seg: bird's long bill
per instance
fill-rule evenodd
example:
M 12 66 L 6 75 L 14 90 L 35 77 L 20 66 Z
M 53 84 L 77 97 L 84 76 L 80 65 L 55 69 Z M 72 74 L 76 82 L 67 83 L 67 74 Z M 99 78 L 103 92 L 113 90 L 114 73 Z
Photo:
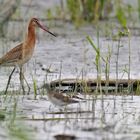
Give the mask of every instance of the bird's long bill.
M 56 35 L 48 30 L 47 28 L 42 25 L 38 22 L 36 22 L 40 28 L 47 32 L 56 37 Z

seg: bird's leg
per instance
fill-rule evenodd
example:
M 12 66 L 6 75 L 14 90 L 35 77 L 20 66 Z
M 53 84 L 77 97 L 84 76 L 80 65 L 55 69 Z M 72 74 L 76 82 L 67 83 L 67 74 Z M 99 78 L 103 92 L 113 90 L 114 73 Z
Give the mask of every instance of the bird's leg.
M 28 94 L 29 96 L 30 88 L 30 87 L 23 73 L 22 74 L 23 78 L 25 81 L 27 85 L 28 89 L 27 95 Z
M 24 95 L 25 93 L 25 91 L 23 77 L 24 79 L 23 74 L 23 67 L 20 67 L 20 86 L 22 87 L 23 93 Z
M 20 69 L 20 82 L 22 87 L 23 93 L 24 94 L 25 94 L 24 83 L 23 79 L 24 81 L 25 79 L 26 85 L 27 83 L 28 90 L 27 94 L 29 94 L 30 90 L 30 87 L 25 77 L 23 72 L 23 68 L 21 66 Z
M 11 73 L 8 80 L 5 92 L 3 93 L 6 94 L 7 94 L 7 92 L 10 82 L 12 76 L 16 68 L 15 66 Z

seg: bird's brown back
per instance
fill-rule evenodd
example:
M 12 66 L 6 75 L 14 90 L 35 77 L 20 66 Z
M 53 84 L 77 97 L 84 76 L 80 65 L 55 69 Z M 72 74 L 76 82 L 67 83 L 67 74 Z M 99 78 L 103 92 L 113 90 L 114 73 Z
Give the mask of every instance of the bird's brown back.
M 63 95 L 62 93 L 58 93 L 53 91 L 54 92 L 48 93 L 52 95 L 49 95 L 59 100 L 61 100 L 61 101 L 69 104 L 70 103 L 75 103 L 79 102 L 75 100 L 68 96 Z
M 0 57 L 0 65 L 7 65 L 11 63 L 15 63 L 21 59 L 22 59 L 22 47 L 23 43 L 22 43 L 18 45 L 5 54 L 1 59 Z

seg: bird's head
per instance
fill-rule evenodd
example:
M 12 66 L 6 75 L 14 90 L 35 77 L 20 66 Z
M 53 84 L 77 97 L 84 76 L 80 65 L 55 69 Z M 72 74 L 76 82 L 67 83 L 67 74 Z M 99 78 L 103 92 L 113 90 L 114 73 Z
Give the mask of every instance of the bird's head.
M 48 83 L 46 83 L 42 86 L 41 87 L 42 89 L 46 89 L 48 94 L 53 90 L 51 87 L 52 86 Z
M 56 37 L 56 35 L 48 30 L 48 28 L 41 24 L 37 18 L 32 18 L 30 22 L 30 25 L 33 26 L 37 26 L 47 32 Z

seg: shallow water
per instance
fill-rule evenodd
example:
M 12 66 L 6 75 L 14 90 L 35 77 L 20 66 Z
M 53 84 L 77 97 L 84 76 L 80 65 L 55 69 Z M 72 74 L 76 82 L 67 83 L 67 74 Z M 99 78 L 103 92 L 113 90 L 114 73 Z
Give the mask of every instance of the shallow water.
M 28 81 L 32 86 L 33 79 L 36 79 L 39 85 L 43 84 L 44 80 L 51 81 L 60 78 L 79 78 L 83 77 L 88 79 L 89 78 L 96 78 L 97 73 L 95 63 L 95 59 L 96 55 L 95 52 L 91 46 L 86 40 L 86 36 L 89 35 L 91 36 L 97 46 L 97 39 L 96 35 L 95 28 L 91 27 L 84 27 L 77 31 L 71 24 L 67 24 L 63 27 L 56 27 L 52 30 L 59 36 L 55 38 L 52 36 L 47 34 L 40 30 L 37 34 L 38 38 L 35 49 L 33 58 L 29 62 L 29 63 L 25 65 L 25 74 Z M 111 55 L 110 66 L 110 78 L 115 80 L 116 76 L 116 56 L 118 41 L 113 41 L 107 37 L 102 37 L 102 32 L 100 32 L 99 44 L 101 49 L 101 55 L 105 58 L 108 54 L 108 47 L 110 47 L 112 51 Z M 140 61 L 140 46 L 137 44 L 140 44 L 140 36 L 131 36 L 131 56 L 130 73 L 132 79 L 136 79 L 140 78 L 139 72 L 140 70 L 140 66 L 138 65 Z M 124 36 L 121 40 L 122 47 L 120 48 L 118 66 L 119 71 L 118 72 L 120 79 L 127 79 L 128 75 L 126 71 L 128 70 L 129 57 L 128 46 L 128 38 Z M 0 76 L 1 81 L 1 85 L 0 89 L 4 89 L 6 83 L 9 75 L 12 69 L 0 67 L 0 71 L 1 75 Z M 6 41 L 1 40 L 1 45 L 2 47 L 0 51 L 0 56 L 6 52 L 11 48 L 18 44 L 18 42 Z M 18 69 L 12 79 L 13 86 L 19 84 L 18 75 Z M 101 60 L 101 65 L 102 69 L 101 72 L 102 78 L 105 78 L 105 63 Z M 49 73 L 46 71 L 50 68 Z
M 27 134 L 32 135 L 37 139 L 46 140 L 53 140 L 55 135 L 62 134 L 68 134 L 76 136 L 76 139 L 90 140 L 95 139 L 99 140 L 103 139 L 112 140 L 112 139 L 119 140 L 124 139 L 131 140 L 140 139 L 140 134 L 139 128 L 140 120 L 140 111 L 139 96 L 118 96 L 103 96 L 105 97 L 98 96 L 93 100 L 91 96 L 86 96 L 88 102 L 83 102 L 79 104 L 70 105 L 64 112 L 60 112 L 59 108 L 54 106 L 48 101 L 46 96 L 37 95 L 37 100 L 34 100 L 33 93 L 33 80 L 36 80 L 37 84 L 37 88 L 40 88 L 44 82 L 48 82 L 56 79 L 71 78 L 96 78 L 96 68 L 94 63 L 95 61 L 95 52 L 86 39 L 86 35 L 90 35 L 97 45 L 97 40 L 95 28 L 91 27 L 84 27 L 77 31 L 71 24 L 66 24 L 63 28 L 59 27 L 53 28 L 53 31 L 58 34 L 57 39 L 41 31 L 37 31 L 38 38 L 33 58 L 29 62 L 25 67 L 25 75 L 32 89 L 32 94 L 28 96 L 14 96 L 13 94 L 11 101 L 7 99 L 7 103 L 1 103 L 1 109 L 8 105 L 8 112 L 13 109 L 14 97 L 18 102 L 17 118 L 16 123 L 26 124 L 27 130 Z M 139 72 L 140 68 L 139 64 L 140 58 L 139 56 L 140 52 L 140 36 L 131 36 L 131 78 L 140 78 Z M 110 78 L 115 78 L 116 66 L 116 61 L 117 41 L 113 41 L 108 38 L 104 37 L 100 33 L 100 41 L 101 53 L 104 58 L 107 54 L 109 45 L 112 49 L 112 53 L 110 67 Z M 128 66 L 128 38 L 123 36 L 121 43 L 124 46 L 120 48 L 119 63 L 119 78 L 127 78 L 127 73 L 124 73 L 125 66 Z M 0 91 L 4 90 L 7 82 L 8 76 L 12 69 L 0 67 Z M 0 56 L 8 51 L 7 46 L 11 48 L 20 42 L 16 42 L 9 40 L 1 40 L 1 45 Z M 14 74 L 10 86 L 10 90 L 18 90 L 19 86 L 18 69 Z M 0 139 L 8 139 L 5 126 L 5 121 L 1 123 L 0 130 Z M 102 61 L 102 76 L 104 79 L 104 67 L 105 65 Z M 1 102 L 3 102 L 3 98 L 1 96 Z M 46 71 L 50 68 L 50 72 Z M 37 94 L 41 94 L 38 90 Z M 32 129 L 29 132 L 28 129 Z
M 111 140 L 115 139 L 116 140 L 126 139 L 131 140 L 140 139 L 140 131 L 139 127 L 140 121 L 140 105 L 139 103 L 140 97 L 135 95 L 132 99 L 132 96 L 102 96 L 104 97 L 98 96 L 96 97 L 86 96 L 87 101 L 67 106 L 65 109 L 61 108 L 61 109 L 65 111 L 60 111 L 60 108 L 53 106 L 47 99 L 46 96 L 42 96 L 38 95 L 35 101 L 33 96 L 19 96 L 18 100 L 18 104 L 17 117 L 18 117 L 17 122 L 22 124 L 22 123 L 26 124 L 26 127 L 31 130 L 26 133 L 29 134 L 33 134 L 36 139 L 46 140 L 44 139 L 50 140 L 54 139 L 54 136 L 60 134 L 74 135 L 78 139 L 92 140 L 93 138 L 99 140 L 104 139 Z M 6 133 L 0 132 L 2 134 L 6 137 Z M 10 103 L 8 107 L 10 111 L 11 105 Z M 12 99 L 14 103 L 14 96 Z M 7 100 L 8 102 L 8 97 Z

